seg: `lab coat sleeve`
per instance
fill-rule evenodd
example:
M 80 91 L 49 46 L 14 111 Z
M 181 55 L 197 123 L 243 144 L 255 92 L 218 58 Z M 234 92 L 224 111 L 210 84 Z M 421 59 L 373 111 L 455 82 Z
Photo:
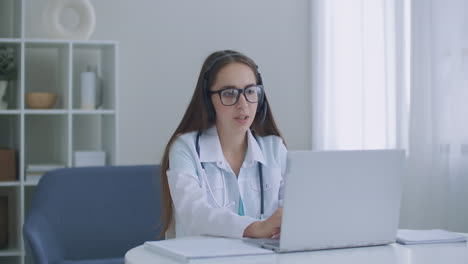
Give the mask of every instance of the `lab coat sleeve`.
M 281 167 L 281 179 L 279 192 L 278 203 L 279 207 L 283 207 L 284 200 L 284 196 L 285 180 L 287 168 L 287 150 L 285 146 L 282 141 L 279 144 L 277 154 L 278 152 L 279 159 L 279 163 Z
M 247 216 L 240 216 L 225 208 L 218 208 L 214 207 L 207 202 L 206 194 L 202 180 L 198 178 L 197 167 L 198 157 L 193 152 L 192 146 L 179 139 L 174 142 L 169 155 L 170 167 L 167 173 L 170 191 L 177 219 L 176 225 L 182 224 L 188 235 L 207 235 L 240 238 L 243 236 L 244 231 L 249 225 L 257 220 Z

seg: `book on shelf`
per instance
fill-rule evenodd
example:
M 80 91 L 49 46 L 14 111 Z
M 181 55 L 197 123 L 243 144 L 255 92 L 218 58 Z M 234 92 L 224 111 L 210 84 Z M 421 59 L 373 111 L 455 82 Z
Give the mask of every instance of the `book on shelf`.
M 43 175 L 48 172 L 57 169 L 65 168 L 66 166 L 62 164 L 28 164 L 26 168 L 25 179 L 26 181 L 31 182 L 38 182 L 42 176 Z
M 25 180 L 29 182 L 38 182 L 41 178 L 44 173 L 26 173 Z
M 28 172 L 45 172 L 57 169 L 65 168 L 66 166 L 62 164 L 28 164 L 26 170 Z

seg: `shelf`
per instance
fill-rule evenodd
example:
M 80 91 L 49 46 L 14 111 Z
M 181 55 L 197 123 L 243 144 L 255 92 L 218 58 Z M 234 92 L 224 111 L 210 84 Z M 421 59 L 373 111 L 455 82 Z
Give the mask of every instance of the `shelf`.
M 37 185 L 39 181 L 27 180 L 26 180 L 24 184 L 25 186 L 29 187 L 33 187 L 37 186 Z M 27 179 L 27 176 L 26 177 Z
M 106 155 L 106 165 L 115 164 L 116 149 L 115 146 L 116 133 L 115 122 L 115 116 L 111 115 L 77 115 L 73 117 L 73 148 L 72 154 L 74 159 L 74 151 L 104 151 Z
M 81 105 L 81 100 L 80 96 L 81 92 L 81 73 L 87 70 L 87 67 L 90 66 L 95 69 L 100 82 L 98 83 L 102 93 L 102 109 L 107 110 L 111 110 L 115 109 L 116 93 L 116 46 L 114 42 L 104 43 L 100 43 L 92 42 L 88 43 L 84 42 L 76 42 L 72 45 L 73 61 L 73 74 L 72 78 L 73 100 L 73 109 L 80 109 Z
M 21 111 L 19 110 L 0 110 L 0 115 L 16 115 L 21 113 Z
M 41 43 L 50 44 L 54 44 L 58 43 L 63 44 L 74 44 L 88 47 L 97 48 L 116 45 L 117 43 L 116 41 L 100 40 L 72 40 L 54 39 L 32 38 L 25 38 L 24 41 L 26 43 L 40 44 Z
M 22 1 L 14 0 L 0 0 L 0 38 L 20 38 L 22 34 L 21 29 L 21 11 L 22 7 L 21 5 Z
M 30 115 L 54 115 L 67 114 L 68 112 L 67 110 L 53 109 L 49 110 L 25 110 L 24 113 Z
M 70 47 L 67 43 L 51 42 L 47 43 L 25 43 L 25 93 L 36 92 L 48 92 L 58 94 L 58 100 L 53 109 L 67 109 L 69 104 L 69 65 L 70 59 L 69 53 Z M 25 103 L 25 108 L 28 108 L 26 102 Z
M 6 249 L 0 249 L 0 256 L 7 256 L 5 257 L 14 256 L 21 256 L 21 251 L 17 248 L 8 248 Z M 2 263 L 1 260 L 0 263 Z
M 20 186 L 20 182 L 18 181 L 0 181 L 0 187 L 15 187 Z
M 59 163 L 68 166 L 68 116 L 64 115 L 39 115 L 25 115 L 25 169 L 29 164 L 46 163 Z
M 11 38 L 0 38 L 0 43 L 5 43 L 9 44 L 14 43 L 19 44 L 21 43 L 21 39 Z
M 113 110 L 74 110 L 73 109 L 72 114 L 83 115 L 91 115 L 95 114 L 102 115 L 111 115 L 115 114 L 115 111 Z
M 9 229 L 9 244 L 7 249 L 0 249 L 0 264 L 29 264 L 33 262 L 28 245 L 24 244 L 21 228 L 28 213 L 38 181 L 33 178 L 27 178 L 26 169 L 29 164 L 62 164 L 68 167 L 72 167 L 74 151 L 105 151 L 107 165 L 115 165 L 117 153 L 118 89 L 118 45 L 117 41 L 44 39 L 31 33 L 41 27 L 40 23 L 30 23 L 41 18 L 45 1 L 23 0 L 0 0 L 0 47 L 13 47 L 15 54 L 16 74 L 8 84 L 7 92 L 2 99 L 8 102 L 8 108 L 0 110 L 0 148 L 16 149 L 17 155 L 17 181 L 0 181 L 0 193 L 9 197 Z M 88 65 L 94 66 L 101 83 L 102 101 L 101 106 L 93 110 L 81 109 L 81 74 Z M 46 92 L 58 94 L 58 102 L 50 109 L 31 109 L 26 103 L 26 94 L 33 92 Z

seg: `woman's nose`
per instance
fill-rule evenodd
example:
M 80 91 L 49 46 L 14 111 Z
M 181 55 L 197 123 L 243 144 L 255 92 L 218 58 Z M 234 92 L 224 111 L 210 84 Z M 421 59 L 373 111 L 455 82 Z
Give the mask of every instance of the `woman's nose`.
M 244 94 L 242 94 L 244 93 L 240 94 L 240 97 L 236 105 L 238 107 L 246 107 L 248 103 Z

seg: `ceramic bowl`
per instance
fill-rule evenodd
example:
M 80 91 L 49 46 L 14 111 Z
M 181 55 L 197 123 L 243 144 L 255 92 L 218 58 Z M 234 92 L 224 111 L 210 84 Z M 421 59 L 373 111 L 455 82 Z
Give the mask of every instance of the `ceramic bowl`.
M 28 108 L 35 109 L 48 109 L 52 108 L 55 104 L 57 100 L 57 94 L 53 93 L 39 92 L 33 92 L 29 93 L 26 93 L 26 104 Z

